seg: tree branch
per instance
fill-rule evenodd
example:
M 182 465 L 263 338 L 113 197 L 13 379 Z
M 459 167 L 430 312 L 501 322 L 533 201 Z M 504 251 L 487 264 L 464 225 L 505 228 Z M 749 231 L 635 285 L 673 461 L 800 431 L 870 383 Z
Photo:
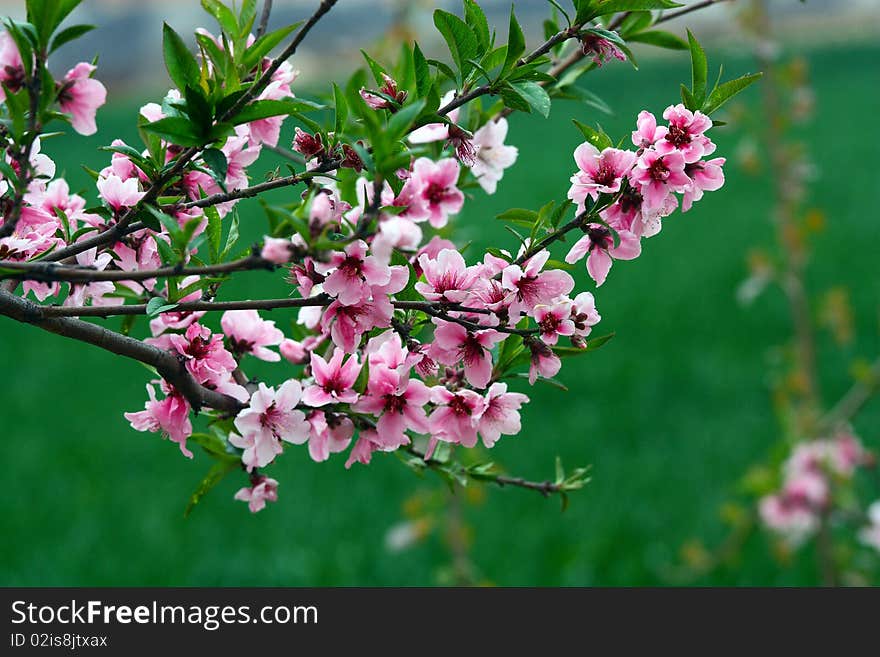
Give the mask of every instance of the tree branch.
M 110 352 L 139 361 L 155 368 L 161 377 L 185 397 L 196 412 L 204 406 L 236 414 L 243 406 L 240 402 L 231 397 L 206 388 L 197 382 L 173 354 L 135 339 L 109 330 L 103 327 L 76 319 L 48 316 L 44 308 L 30 301 L 0 290 L 0 314 L 55 334 L 88 343 Z

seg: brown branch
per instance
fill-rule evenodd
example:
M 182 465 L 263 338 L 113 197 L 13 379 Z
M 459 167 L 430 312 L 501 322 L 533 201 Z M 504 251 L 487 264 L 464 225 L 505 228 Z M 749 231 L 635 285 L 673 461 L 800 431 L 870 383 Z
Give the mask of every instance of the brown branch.
M 196 411 L 205 406 L 226 412 L 237 413 L 243 405 L 233 398 L 204 387 L 191 376 L 183 364 L 172 353 L 94 324 L 71 318 L 52 317 L 46 313 L 48 309 L 4 291 L 0 291 L 0 314 L 55 334 L 88 343 L 115 354 L 133 359 L 155 368 L 161 377 L 185 397 Z
M 880 387 L 880 359 L 877 359 L 872 365 L 867 376 L 854 384 L 819 422 L 820 429 L 824 431 L 831 431 L 845 424 L 860 411 L 863 406 L 875 395 Z
M 255 36 L 258 39 L 265 34 L 267 30 L 273 3 L 272 0 L 264 0 L 261 16 Z
M 334 300 L 326 295 L 317 295 L 313 297 L 233 301 L 197 301 L 176 303 L 168 312 L 219 311 L 248 309 L 269 310 L 284 308 L 320 306 L 328 305 Z M 105 318 L 114 316 L 143 315 L 147 314 L 148 308 L 147 304 L 133 304 L 114 306 L 36 306 L 42 309 L 43 315 L 49 317 L 96 317 Z
M 23 262 L 0 261 L 0 279 L 7 278 L 48 282 L 64 281 L 72 283 L 87 283 L 99 281 L 137 281 L 176 276 L 204 276 L 259 269 L 274 270 L 277 266 L 255 254 L 241 259 L 219 264 L 198 267 L 178 265 L 150 270 L 125 271 L 119 270 L 99 270 L 84 266 L 68 266 L 50 262 L 39 261 Z M 3 270 L 17 270 L 13 273 L 3 273 Z

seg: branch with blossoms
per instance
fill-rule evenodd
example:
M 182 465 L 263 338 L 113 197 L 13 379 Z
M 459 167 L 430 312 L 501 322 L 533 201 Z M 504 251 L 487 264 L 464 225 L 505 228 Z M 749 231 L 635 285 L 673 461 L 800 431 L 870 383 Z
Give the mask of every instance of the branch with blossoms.
M 161 433 L 190 457 L 195 443 L 216 462 L 191 501 L 195 503 L 224 475 L 243 468 L 250 478 L 236 496 L 256 512 L 277 498 L 277 483 L 265 471 L 289 445 L 305 445 L 316 462 L 348 449 L 347 466 L 369 463 L 376 452 L 397 452 L 411 468 L 435 470 L 453 482 L 474 480 L 564 496 L 588 482 L 583 467 L 541 482 L 503 474 L 490 464 L 462 465 L 451 448 L 493 447 L 502 436 L 519 434 L 526 394 L 513 388 L 544 382 L 556 385 L 563 358 L 592 352 L 611 337 L 590 337 L 600 319 L 592 291 L 575 289 L 589 277 L 601 287 L 615 260 L 632 260 L 680 204 L 682 211 L 723 184 L 723 158 L 714 157 L 711 114 L 758 77 L 748 76 L 709 87 L 705 53 L 690 32 L 687 40 L 655 28 L 677 4 L 668 0 L 574 0 L 570 12 L 555 2 L 545 41 L 530 52 L 513 10 L 503 45 L 475 0 L 464 0 L 460 15 L 437 9 L 433 22 L 449 48 L 450 61 L 427 59 L 417 43 L 404 44 L 402 57 L 392 65 L 365 55 L 366 67 L 313 101 L 294 94 L 295 70 L 289 59 L 336 2 L 323 0 L 304 23 L 267 32 L 271 3 L 242 2 L 238 12 L 215 0 L 204 3 L 220 31 L 196 30 L 194 53 L 168 24 L 163 31 L 163 56 L 174 89 L 139 111 L 140 146 L 112 140 L 109 164 L 94 176 L 99 203 L 91 206 L 55 174 L 55 164 L 40 150 L 39 131 L 53 121 L 69 122 L 78 132 L 93 132 L 96 111 L 104 102 L 103 86 L 80 66 L 51 102 L 46 55 L 87 28 L 59 27 L 78 2 L 28 0 L 28 23 L 6 20 L 0 57 L 3 106 L 2 229 L 0 241 L 0 315 L 143 362 L 157 371 L 144 410 L 124 414 L 135 430 Z M 596 128 L 576 121 L 584 141 L 574 149 L 575 169 L 567 196 L 532 210 L 519 208 L 500 212 L 520 239 L 509 250 L 492 247 L 471 263 L 446 235 L 472 189 L 495 195 L 519 152 L 507 142 L 510 112 L 549 114 L 554 98 L 576 98 L 598 105 L 574 83 L 612 59 L 632 60 L 629 42 L 690 51 L 692 83 L 663 113 L 664 126 L 648 110 L 639 114 L 629 149 Z M 287 277 L 289 297 L 246 300 L 223 298 L 230 278 L 252 270 Z M 257 220 L 238 208 L 241 200 L 300 186 L 284 206 L 265 206 L 268 227 L 260 244 L 239 246 L 239 222 Z M 249 173 L 264 149 L 281 153 L 301 169 L 252 185 Z M 281 364 L 275 381 L 252 380 L 244 373 L 249 357 Z M 124 316 L 122 334 L 81 319 Z M 289 330 L 260 315 L 296 308 Z M 550 252 L 579 231 L 560 263 Z M 279 144 L 286 121 L 294 125 L 289 149 Z M 577 278 L 566 270 L 584 259 L 588 275 Z M 36 68 L 40 68 L 41 90 L 24 83 Z M 28 166 L 15 165 L 29 142 Z

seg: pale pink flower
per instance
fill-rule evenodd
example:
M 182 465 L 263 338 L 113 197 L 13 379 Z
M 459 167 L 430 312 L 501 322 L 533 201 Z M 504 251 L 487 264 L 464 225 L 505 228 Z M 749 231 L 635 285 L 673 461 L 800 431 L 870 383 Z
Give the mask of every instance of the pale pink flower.
M 565 258 L 566 263 L 573 264 L 587 256 L 587 271 L 599 287 L 604 283 L 612 265 L 612 259 L 629 260 L 636 258 L 641 254 L 641 246 L 640 239 L 629 231 L 622 230 L 618 232 L 618 245 L 614 245 L 614 237 L 610 230 L 601 224 L 589 224 L 583 237 L 578 240 L 569 251 Z
M 343 363 L 345 352 L 338 347 L 334 349 L 333 355 L 329 362 L 316 353 L 311 354 L 311 367 L 315 382 L 303 391 L 303 403 L 309 406 L 318 407 L 333 403 L 355 403 L 358 398 L 358 393 L 352 389 L 362 367 L 356 355 L 352 355 Z
M 438 362 L 448 365 L 462 363 L 467 381 L 476 388 L 485 388 L 491 379 L 492 367 L 492 358 L 490 350 L 499 342 L 505 339 L 506 335 L 491 329 L 470 331 L 459 324 L 438 319 L 434 319 L 435 326 L 434 341 L 429 352 L 430 356 Z
M 588 142 L 584 142 L 574 151 L 574 157 L 579 169 L 570 179 L 572 184 L 567 196 L 577 204 L 579 213 L 583 211 L 586 197 L 589 196 L 595 200 L 602 193 L 613 194 L 619 191 L 623 180 L 631 170 L 636 160 L 636 154 L 630 151 L 613 148 L 607 148 L 600 152 L 595 146 Z
M 706 161 L 699 161 L 685 166 L 685 173 L 692 182 L 685 190 L 682 200 L 682 211 L 687 212 L 695 201 L 699 201 L 703 196 L 705 191 L 716 191 L 722 187 L 725 180 L 722 167 L 726 160 L 723 156 Z
M 381 363 L 371 364 L 366 394 L 353 406 L 356 411 L 373 415 L 378 417 L 375 441 L 385 450 L 395 449 L 410 442 L 405 432 L 411 430 L 417 433 L 426 433 L 428 429 L 427 418 L 424 407 L 431 399 L 430 389 L 421 381 L 410 378 L 396 369 L 390 368 Z
M 643 213 L 646 208 L 653 209 L 663 207 L 666 200 L 672 193 L 684 191 L 692 182 L 684 172 L 685 162 L 684 157 L 681 152 L 676 150 L 663 155 L 652 149 L 646 151 L 639 157 L 630 179 L 632 184 L 637 186 L 643 199 Z
M 478 267 L 468 267 L 460 253 L 453 249 L 443 249 L 433 258 L 427 253 L 423 253 L 417 258 L 426 282 L 417 282 L 414 287 L 424 298 L 430 301 L 444 301 L 454 303 L 463 302 L 467 297 L 479 274 Z
M 244 487 L 237 491 L 233 499 L 246 502 L 251 513 L 256 513 L 266 507 L 266 502 L 276 502 L 278 498 L 277 492 L 278 482 L 274 479 L 262 475 L 252 480 L 252 486 L 248 487 Z
M 315 270 L 322 274 L 328 274 L 323 284 L 324 292 L 336 298 L 342 305 L 354 305 L 371 297 L 371 286 L 383 286 L 389 282 L 391 275 L 391 269 L 374 255 L 367 255 L 367 244 L 360 239 L 346 246 L 344 252 L 335 251 L 331 254 L 329 263 L 315 263 Z
M 456 187 L 461 165 L 454 159 L 447 158 L 434 162 L 428 158 L 422 157 L 414 161 L 412 179 L 417 187 L 418 193 L 428 210 L 428 221 L 436 228 L 440 228 L 446 225 L 449 215 L 454 215 L 460 211 L 464 203 L 464 194 Z
M 471 170 L 477 181 L 487 194 L 495 194 L 497 187 L 497 183 L 503 178 L 504 170 L 512 166 L 516 161 L 518 154 L 517 147 L 504 144 L 508 129 L 507 119 L 502 117 L 496 121 L 490 120 L 475 132 L 472 142 L 475 152 L 475 160 Z
M 333 414 L 326 414 L 322 411 L 316 410 L 309 413 L 308 420 L 310 426 L 309 451 L 311 458 L 316 462 L 326 461 L 331 453 L 337 453 L 345 450 L 350 444 L 354 431 L 354 425 L 349 418 Z
M 529 399 L 524 393 L 508 392 L 508 387 L 506 383 L 496 382 L 491 385 L 485 396 L 486 406 L 484 411 L 479 420 L 478 429 L 484 445 L 488 448 L 492 448 L 501 435 L 517 435 L 521 429 L 521 422 L 519 410 L 524 403 L 528 403 Z
M 411 252 L 417 249 L 423 238 L 422 229 L 411 219 L 399 216 L 388 216 L 380 221 L 378 227 L 378 232 L 372 240 L 370 247 L 373 254 L 383 262 L 388 264 L 395 249 L 404 252 Z
M 464 389 L 453 392 L 443 387 L 437 386 L 432 389 L 432 401 L 438 405 L 431 415 L 429 421 L 432 438 L 439 441 L 461 444 L 467 447 L 472 447 L 476 445 L 479 422 L 487 406 L 486 400 L 476 392 Z
M 229 340 L 232 351 L 237 354 L 249 353 L 261 360 L 275 362 L 280 360 L 280 355 L 265 347 L 279 345 L 284 338 L 283 334 L 275 325 L 274 321 L 263 320 L 257 311 L 252 309 L 226 311 L 221 318 L 221 325 L 224 333 Z
M 303 342 L 296 341 L 291 339 L 286 338 L 279 344 L 279 350 L 284 358 L 293 364 L 305 364 L 309 362 L 309 355 L 310 351 Z
M 249 146 L 249 134 L 245 126 L 237 126 L 236 134 L 228 138 L 221 150 L 226 157 L 227 161 L 226 185 L 228 190 L 235 190 L 247 187 L 249 183 L 246 169 L 258 159 L 261 151 L 261 146 Z
M 637 120 L 637 130 L 632 132 L 631 140 L 634 145 L 640 149 L 649 148 L 666 135 L 667 128 L 662 126 L 658 127 L 655 116 L 646 110 L 642 110 L 639 114 Z
M 310 426 L 303 412 L 295 409 L 301 398 L 302 389 L 299 382 L 292 379 L 282 384 L 278 391 L 261 383 L 250 399 L 248 407 L 238 413 L 233 423 L 240 435 L 233 434 L 229 435 L 229 441 L 233 446 L 243 449 L 242 462 L 250 472 L 255 467 L 264 467 L 273 461 L 276 455 L 284 451 L 280 441 L 301 444 L 309 439 Z
M 112 209 L 118 212 L 124 208 L 136 206 L 146 193 L 139 190 L 138 181 L 136 178 L 130 178 L 123 181 L 116 174 L 111 174 L 106 177 L 99 177 L 96 184 L 100 195 Z
M 575 324 L 572 318 L 572 302 L 568 300 L 563 300 L 550 305 L 539 305 L 535 307 L 534 317 L 540 331 L 540 337 L 546 344 L 551 345 L 557 344 L 559 336 L 572 336 L 575 332 Z
M 63 306 L 81 306 L 89 304 L 95 306 L 121 305 L 125 300 L 120 297 L 105 297 L 115 291 L 114 283 L 107 281 L 97 281 L 92 283 L 82 284 L 72 284 L 70 292 L 64 301 Z M 112 261 L 112 256 L 106 252 L 97 255 L 97 247 L 94 247 L 75 256 L 78 265 L 103 271 Z
M 520 312 L 530 313 L 536 305 L 549 303 L 557 297 L 568 294 L 574 288 L 574 280 L 568 273 L 561 270 L 541 271 L 551 255 L 548 250 L 544 249 L 525 261 L 522 266 L 513 264 L 505 268 L 502 273 L 502 283 L 504 288 L 512 292 L 513 302 L 511 309 L 511 313 Z
M 716 147 L 704 134 L 712 125 L 711 119 L 699 111 L 691 112 L 682 104 L 670 106 L 664 111 L 663 117 L 670 123 L 665 135 L 653 145 L 660 155 L 666 155 L 674 151 L 681 152 L 686 163 L 693 163 L 699 161 L 704 155 L 709 155 L 715 151 Z
M 90 78 L 96 67 L 88 63 L 81 62 L 65 74 L 64 82 L 58 93 L 60 107 L 63 112 L 71 114 L 71 123 L 75 131 L 83 135 L 93 135 L 97 130 L 95 118 L 98 108 L 106 103 L 106 90 L 103 84 L 97 80 Z
M 138 431 L 161 432 L 171 440 L 179 444 L 181 452 L 188 458 L 192 458 L 193 454 L 186 446 L 186 440 L 192 433 L 192 425 L 189 417 L 190 405 L 182 395 L 162 380 L 158 382 L 165 398 L 161 400 L 157 400 L 153 385 L 147 384 L 149 400 L 145 403 L 145 411 L 124 413 L 124 417 L 131 423 L 132 428 Z
M 759 503 L 759 514 L 762 520 L 767 527 L 786 536 L 793 543 L 800 543 L 818 529 L 819 521 L 818 516 L 810 507 L 797 503 L 793 503 L 782 495 L 769 495 L 762 498 Z

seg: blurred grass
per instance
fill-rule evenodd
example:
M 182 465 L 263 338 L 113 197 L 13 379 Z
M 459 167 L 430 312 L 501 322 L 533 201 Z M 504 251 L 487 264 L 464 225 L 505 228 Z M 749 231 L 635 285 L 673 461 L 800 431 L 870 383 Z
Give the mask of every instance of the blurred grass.
M 572 389 L 567 393 L 539 386 L 531 390 L 521 436 L 503 439 L 490 456 L 514 473 L 531 478 L 550 477 L 557 453 L 568 467 L 592 463 L 594 480 L 561 515 L 557 502 L 524 491 L 487 489 L 483 504 L 464 506 L 465 518 L 473 529 L 471 552 L 481 580 L 503 585 L 643 585 L 671 583 L 682 545 L 696 538 L 716 545 L 725 534 L 717 509 L 734 492 L 738 476 L 771 448 L 777 431 L 765 384 L 768 348 L 785 342 L 790 331 L 782 297 L 771 291 L 746 310 L 735 303 L 734 290 L 744 275 L 744 255 L 751 246 L 771 243 L 768 220 L 769 180 L 743 176 L 731 160 L 725 190 L 708 196 L 689 214 L 668 219 L 661 235 L 646 242 L 642 259 L 618 264 L 596 297 L 603 318 L 598 334 L 616 330 L 617 338 L 594 355 L 568 363 L 559 377 Z M 0 465 L 3 480 L 0 558 L 0 585 L 431 585 L 450 560 L 440 533 L 401 553 L 388 553 L 384 533 L 403 518 L 402 506 L 418 491 L 443 490 L 439 479 L 418 479 L 389 455 L 378 455 L 371 466 L 344 471 L 341 455 L 323 464 L 311 463 L 305 449 L 290 449 L 269 471 L 281 482 L 279 503 L 254 516 L 231 497 L 244 478 L 230 477 L 183 520 L 186 499 L 210 464 L 205 456 L 186 461 L 172 443 L 130 430 L 121 413 L 142 408 L 148 373 L 137 364 L 3 320 L 0 324 L 0 364 L 5 375 L 0 405 L 6 456 Z M 811 287 L 850 286 L 860 340 L 843 351 L 824 339 L 820 367 L 826 399 L 831 401 L 848 387 L 847 363 L 858 354 L 878 354 L 876 258 L 880 226 L 865 200 L 876 186 L 870 165 L 877 148 L 864 130 L 880 111 L 876 70 L 866 64 L 880 56 L 876 46 L 807 52 L 818 98 L 816 117 L 804 132 L 821 174 L 810 195 L 830 216 L 808 283 Z M 511 140 L 520 147 L 520 158 L 493 198 L 477 195 L 457 222 L 463 236 L 479 246 L 513 242 L 493 216 L 507 207 L 537 207 L 550 198 L 563 198 L 573 166 L 570 156 L 579 134 L 567 122 L 572 113 L 585 122 L 598 118 L 581 108 L 560 104 L 549 122 L 522 116 L 512 121 Z M 673 61 L 647 62 L 638 73 L 613 64 L 589 81 L 616 110 L 614 117 L 598 117 L 611 135 L 627 135 L 642 105 L 658 113 L 676 98 L 678 81 L 689 78 L 684 56 Z M 809 550 L 784 570 L 771 559 L 765 537 L 749 540 L 738 563 L 695 581 L 704 584 L 809 584 L 817 581 Z M 94 150 L 112 134 L 136 143 L 130 127 L 136 107 L 101 113 L 102 138 L 66 138 L 44 146 L 60 163 L 81 162 L 98 169 L 107 158 Z M 256 271 L 229 286 L 223 297 L 283 294 L 283 285 Z M 856 423 L 870 445 L 878 447 L 876 403 Z M 731 157 L 739 136 L 731 128 L 714 130 L 719 154 Z M 243 214 L 247 238 L 259 237 L 263 220 L 253 203 Z M 729 76 L 748 71 L 748 59 L 723 57 Z M 74 188 L 89 185 L 81 171 L 70 170 Z M 760 111 L 755 90 L 745 96 L 750 112 Z M 270 316 L 284 326 L 293 314 L 278 310 Z M 579 285 L 589 289 L 586 273 L 578 270 Z

